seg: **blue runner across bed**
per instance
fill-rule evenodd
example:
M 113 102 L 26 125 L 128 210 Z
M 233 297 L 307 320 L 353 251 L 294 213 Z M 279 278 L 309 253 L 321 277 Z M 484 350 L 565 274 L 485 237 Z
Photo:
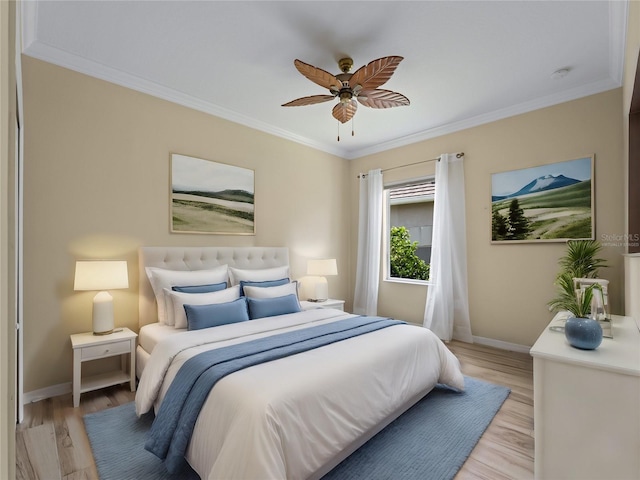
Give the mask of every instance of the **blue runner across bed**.
M 184 456 L 200 411 L 211 389 L 223 377 L 238 370 L 316 348 L 404 322 L 380 317 L 368 317 L 360 316 L 313 327 L 288 332 L 216 349 L 198 354 L 186 361 L 180 369 L 169 388 L 150 430 L 145 449 L 165 460 L 165 466 L 170 473 L 178 472 L 184 465 Z

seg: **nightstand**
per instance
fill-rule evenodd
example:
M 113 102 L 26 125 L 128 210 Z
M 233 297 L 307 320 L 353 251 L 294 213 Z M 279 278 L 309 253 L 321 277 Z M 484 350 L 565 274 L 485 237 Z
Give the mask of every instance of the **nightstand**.
M 81 393 L 95 390 L 122 383 L 129 382 L 131 391 L 135 391 L 135 354 L 137 334 L 126 328 L 107 335 L 95 335 L 91 332 L 70 335 L 74 355 L 73 374 L 73 401 L 74 407 L 78 407 Z M 83 378 L 81 372 L 83 362 L 106 358 L 121 355 L 121 370 Z M 127 369 L 127 354 L 129 358 L 129 365 Z
M 302 310 L 323 309 L 336 309 L 344 311 L 344 307 L 345 301 L 336 299 L 328 299 L 323 302 L 300 301 L 301 306 Z

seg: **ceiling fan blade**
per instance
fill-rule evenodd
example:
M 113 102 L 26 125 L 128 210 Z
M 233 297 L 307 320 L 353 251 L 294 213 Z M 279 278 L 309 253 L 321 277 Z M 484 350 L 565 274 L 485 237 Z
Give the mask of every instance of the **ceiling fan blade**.
M 342 123 L 346 123 L 348 121 L 355 115 L 357 108 L 357 103 L 353 98 L 350 102 L 346 103 L 339 103 L 333 108 L 332 113 L 333 116 Z
M 375 60 L 360 68 L 353 74 L 349 80 L 349 86 L 354 89 L 357 85 L 361 85 L 363 89 L 375 89 L 387 82 L 392 75 L 399 64 L 404 58 L 400 56 L 389 56 Z
M 338 92 L 342 87 L 342 82 L 333 75 L 326 71 L 305 63 L 297 59 L 294 60 L 294 64 L 300 73 L 313 82 L 333 92 Z
M 362 90 L 357 98 L 360 103 L 368 107 L 375 108 L 388 108 L 409 105 L 410 103 L 409 99 L 402 94 L 388 90 L 380 89 L 374 89 L 372 90 Z
M 315 95 L 299 98 L 284 104 L 281 106 L 303 106 L 315 104 L 332 100 L 336 97 L 333 95 Z

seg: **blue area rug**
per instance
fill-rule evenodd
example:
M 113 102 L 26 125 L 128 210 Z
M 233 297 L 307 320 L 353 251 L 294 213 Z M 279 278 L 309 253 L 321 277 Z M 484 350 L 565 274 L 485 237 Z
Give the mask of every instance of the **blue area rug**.
M 509 394 L 510 389 L 465 376 L 466 389 L 465 393 L 457 393 L 445 387 L 439 386 L 326 475 L 322 480 L 379 480 L 386 479 L 423 480 L 427 478 L 431 480 L 450 479 L 454 477 Z M 128 404 L 83 416 L 101 480 L 194 480 L 199 478 L 191 469 L 176 475 L 169 475 L 159 459 L 144 449 L 145 438 L 153 419 L 152 413 L 139 419 L 135 415 L 133 402 Z

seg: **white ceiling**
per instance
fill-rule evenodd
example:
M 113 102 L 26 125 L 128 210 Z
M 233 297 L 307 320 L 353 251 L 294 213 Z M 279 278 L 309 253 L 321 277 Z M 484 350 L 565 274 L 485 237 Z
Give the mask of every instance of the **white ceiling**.
M 347 158 L 354 158 L 621 86 L 627 11 L 627 1 L 288 1 L 137 1 L 27 1 L 22 2 L 23 50 L 25 54 L 199 110 Z M 374 59 L 392 54 L 405 57 L 385 87 L 408 96 L 412 105 L 377 111 L 360 105 L 355 118 L 355 137 L 350 136 L 351 123 L 340 127 L 340 142 L 336 141 L 338 122 L 330 115 L 334 101 L 311 106 L 283 108 L 279 105 L 299 97 L 327 92 L 298 73 L 292 62 L 296 58 L 337 75 L 337 60 L 347 55 L 354 59 L 354 70 Z M 562 79 L 550 78 L 553 71 L 569 67 L 570 73 Z

